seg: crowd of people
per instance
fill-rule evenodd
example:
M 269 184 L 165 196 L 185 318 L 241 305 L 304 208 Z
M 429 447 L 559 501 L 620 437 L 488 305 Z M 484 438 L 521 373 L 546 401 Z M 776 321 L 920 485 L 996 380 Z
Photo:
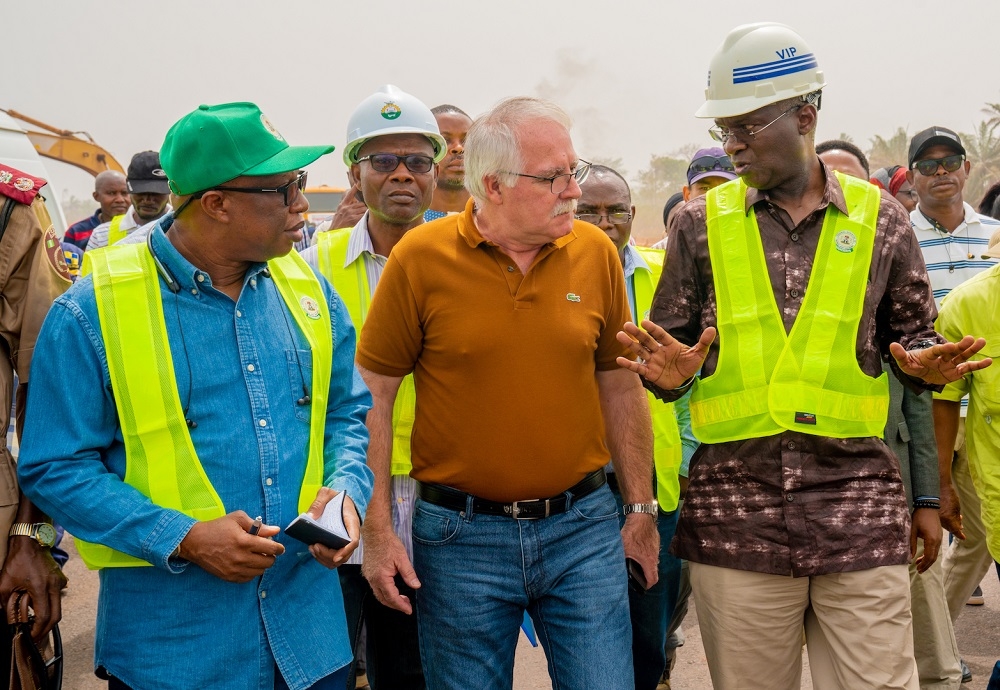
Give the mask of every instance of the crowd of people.
M 511 688 L 519 628 L 532 628 L 544 647 L 553 688 L 667 689 L 692 595 L 714 688 L 799 688 L 805 645 L 815 689 L 956 688 L 970 680 L 952 626 L 992 566 L 1000 577 L 1000 448 L 1000 376 L 990 357 L 1000 354 L 1000 180 L 975 209 L 962 196 L 972 162 L 959 135 L 938 124 L 913 135 L 906 162 L 872 172 L 864 153 L 848 141 L 815 142 L 825 78 L 805 40 L 788 26 L 763 22 L 734 28 L 712 60 L 702 117 L 717 144 L 694 153 L 683 190 L 665 201 L 663 240 L 647 249 L 630 237 L 636 212 L 628 182 L 618 171 L 577 156 L 567 114 L 554 102 L 509 97 L 475 119 L 452 104 L 433 107 L 387 84 L 357 105 L 341 152 L 352 185 L 332 220 L 307 234 L 306 168 L 334 146 L 292 146 L 252 102 L 200 106 L 171 126 L 160 150 L 135 154 L 126 173 L 104 172 L 95 179 L 96 214 L 70 227 L 60 246 L 36 192 L 45 181 L 1 171 L 1 319 L 9 356 L 0 372 L 6 412 L 17 373 L 20 493 L 9 452 L 3 516 L 10 531 L 0 588 L 10 614 L 14 591 L 27 590 L 39 639 L 58 621 L 64 578 L 49 552 L 65 527 L 85 564 L 101 572 L 94 666 L 111 690 L 168 688 L 353 689 L 365 682 L 374 690 Z M 319 521 L 341 493 L 348 545 L 305 544 L 283 531 L 302 512 Z M 74 352 L 74 385 L 52 365 Z M 1000 660 L 988 687 L 1000 690 Z

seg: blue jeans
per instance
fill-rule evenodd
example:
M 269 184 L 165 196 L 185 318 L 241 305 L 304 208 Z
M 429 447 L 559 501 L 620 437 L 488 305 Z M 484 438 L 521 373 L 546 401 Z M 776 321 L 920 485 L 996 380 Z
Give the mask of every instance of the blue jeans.
M 667 513 L 660 510 L 657 523 L 660 540 L 659 565 L 659 581 L 644 593 L 629 589 L 629 606 L 632 629 L 632 653 L 635 682 L 635 690 L 655 690 L 667 663 L 665 648 L 668 626 L 672 618 L 677 600 L 681 575 L 681 560 L 671 553 L 669 548 L 677 525 L 678 510 Z M 620 493 L 612 492 L 620 510 L 622 503 Z M 619 512 L 621 525 L 625 517 Z
M 349 667 L 344 667 L 332 674 L 321 679 L 316 683 L 310 686 L 309 690 L 345 690 Z M 109 678 L 108 684 L 109 690 L 133 690 L 128 686 L 113 676 Z M 289 686 L 285 682 L 280 672 L 275 668 L 275 682 L 274 686 L 275 690 L 289 690 Z
M 615 501 L 605 485 L 572 504 L 566 512 L 537 520 L 516 520 L 509 517 L 474 514 L 470 498 L 465 511 L 456 511 L 417 500 L 413 519 L 414 565 L 422 585 L 416 596 L 421 655 L 427 686 L 436 690 L 508 690 L 512 687 L 515 649 L 524 610 L 530 613 L 546 654 L 553 690 L 632 690 L 631 631 L 628 613 L 627 580 Z

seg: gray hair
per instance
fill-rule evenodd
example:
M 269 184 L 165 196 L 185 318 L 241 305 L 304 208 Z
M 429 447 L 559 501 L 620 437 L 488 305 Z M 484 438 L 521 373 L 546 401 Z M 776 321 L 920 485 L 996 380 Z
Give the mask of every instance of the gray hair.
M 503 100 L 486 113 L 475 120 L 471 126 L 466 137 L 464 157 L 466 174 L 464 185 L 478 205 L 486 203 L 486 190 L 485 177 L 496 176 L 507 188 L 516 185 L 516 176 L 506 173 L 519 171 L 523 166 L 516 130 L 525 123 L 534 120 L 550 120 L 558 123 L 569 129 L 572 121 L 563 109 L 551 102 L 531 97 L 514 97 Z

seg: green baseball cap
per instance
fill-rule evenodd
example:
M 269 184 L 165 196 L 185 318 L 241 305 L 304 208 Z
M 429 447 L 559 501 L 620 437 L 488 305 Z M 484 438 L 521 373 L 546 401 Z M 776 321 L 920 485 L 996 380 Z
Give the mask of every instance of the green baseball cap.
M 168 177 L 170 190 L 181 196 L 207 190 L 241 176 L 267 176 L 301 169 L 334 150 L 334 146 L 291 146 L 254 103 L 240 102 L 216 105 L 202 105 L 176 122 L 168 132 L 160 152 L 161 165 Z

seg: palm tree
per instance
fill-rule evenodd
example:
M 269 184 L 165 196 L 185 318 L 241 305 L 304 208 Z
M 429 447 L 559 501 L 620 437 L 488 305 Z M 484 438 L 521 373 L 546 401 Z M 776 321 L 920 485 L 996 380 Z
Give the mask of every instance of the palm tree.
M 905 128 L 900 127 L 888 138 L 877 135 L 872 140 L 872 146 L 868 153 L 870 166 L 873 171 L 882 167 L 890 167 L 896 165 L 906 165 L 908 154 L 909 136 Z
M 973 165 L 966 183 L 964 194 L 966 200 L 973 205 L 977 205 L 987 188 L 1000 178 L 1000 108 L 1000 104 L 988 104 L 996 108 L 996 116 L 979 123 L 975 132 L 971 134 L 962 133 L 961 137 L 969 159 Z

